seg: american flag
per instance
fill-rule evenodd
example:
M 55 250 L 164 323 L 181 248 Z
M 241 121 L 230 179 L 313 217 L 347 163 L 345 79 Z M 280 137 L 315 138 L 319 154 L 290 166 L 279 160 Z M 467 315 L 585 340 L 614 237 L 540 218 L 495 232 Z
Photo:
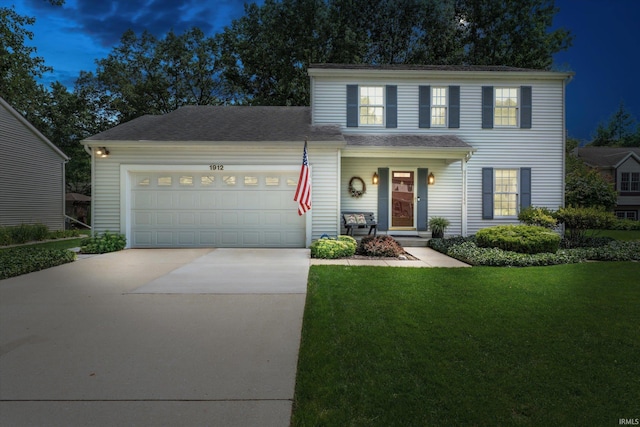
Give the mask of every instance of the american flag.
M 298 202 L 298 215 L 302 215 L 311 209 L 311 189 L 309 168 L 307 150 L 307 141 L 305 141 L 302 164 L 294 200 Z

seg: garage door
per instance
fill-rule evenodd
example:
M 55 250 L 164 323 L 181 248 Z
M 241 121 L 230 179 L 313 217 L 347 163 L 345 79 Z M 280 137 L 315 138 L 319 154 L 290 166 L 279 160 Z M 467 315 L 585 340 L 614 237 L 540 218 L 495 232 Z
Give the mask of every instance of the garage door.
M 297 214 L 297 206 L 293 199 L 298 177 L 292 172 L 183 172 L 136 172 L 131 175 L 131 247 L 305 247 L 305 220 Z

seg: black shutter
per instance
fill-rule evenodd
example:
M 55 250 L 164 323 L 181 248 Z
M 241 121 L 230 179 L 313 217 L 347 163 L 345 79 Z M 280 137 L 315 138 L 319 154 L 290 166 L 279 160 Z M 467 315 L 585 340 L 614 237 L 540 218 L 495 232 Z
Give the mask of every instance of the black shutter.
M 358 127 L 358 96 L 359 98 L 358 89 L 358 85 L 347 85 L 347 98 L 346 103 L 347 123 L 347 127 Z
M 493 168 L 482 168 L 482 219 L 493 219 L 494 206 L 493 191 Z
M 418 168 L 417 173 L 417 196 L 419 200 L 417 202 L 417 231 L 427 231 L 428 227 L 428 202 L 428 186 L 427 182 L 428 172 L 428 168 Z
M 520 90 L 521 94 L 521 108 L 520 127 L 530 129 L 532 126 L 532 86 L 522 86 Z
M 493 86 L 482 86 L 482 128 L 493 128 L 493 104 L 494 100 L 493 91 Z
M 448 128 L 460 128 L 460 86 L 449 86 L 449 109 Z
M 520 208 L 523 209 L 531 206 L 531 168 L 520 168 Z
M 377 220 L 378 224 L 377 226 L 378 230 L 384 231 L 388 231 L 389 215 L 389 168 L 378 168 L 378 174 L 379 178 L 378 187 L 378 213 L 377 211 L 378 218 Z
M 397 128 L 397 86 L 393 85 L 387 85 L 386 88 L 386 128 Z
M 430 128 L 431 105 L 430 104 L 431 97 L 430 96 L 430 86 L 419 86 L 419 128 Z

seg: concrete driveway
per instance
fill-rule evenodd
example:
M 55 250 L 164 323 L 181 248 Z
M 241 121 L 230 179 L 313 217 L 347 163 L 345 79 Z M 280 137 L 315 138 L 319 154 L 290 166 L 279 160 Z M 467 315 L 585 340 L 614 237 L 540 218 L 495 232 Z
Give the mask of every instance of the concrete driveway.
M 130 250 L 93 257 L 39 272 L 0 281 L 0 425 L 31 426 L 194 426 L 288 426 L 290 419 L 309 261 L 308 250 L 245 250 L 199 249 L 157 250 Z

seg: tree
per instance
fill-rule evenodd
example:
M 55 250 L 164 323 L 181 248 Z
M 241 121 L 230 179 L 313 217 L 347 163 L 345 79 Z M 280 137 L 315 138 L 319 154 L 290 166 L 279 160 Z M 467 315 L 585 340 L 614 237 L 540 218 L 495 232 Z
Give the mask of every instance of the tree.
M 76 84 L 76 90 L 84 94 L 97 110 L 103 113 L 103 120 L 114 120 L 118 124 L 146 114 L 160 114 L 172 111 L 184 105 L 219 104 L 222 100 L 221 86 L 215 64 L 216 56 L 216 42 L 207 36 L 199 28 L 193 28 L 178 36 L 171 30 L 164 39 L 158 39 L 146 30 L 139 36 L 130 29 L 123 34 L 120 42 L 106 58 L 97 61 L 97 72 L 82 72 Z
M 621 100 L 618 110 L 610 116 L 608 123 L 604 124 L 600 123 L 596 129 L 594 138 L 591 144 L 595 146 L 633 147 L 640 146 L 640 126 L 632 114 L 625 110 L 624 102 Z
M 580 207 L 600 207 L 606 210 L 610 210 L 614 208 L 617 203 L 617 193 L 612 184 L 603 178 L 597 170 L 586 167 L 567 174 L 565 186 L 565 202 L 567 206 Z
M 44 95 L 44 88 L 36 82 L 42 75 L 53 70 L 46 65 L 44 59 L 35 55 L 37 48 L 28 46 L 26 42 L 33 39 L 33 33 L 27 30 L 25 26 L 34 25 L 34 18 L 19 15 L 13 8 L 0 7 L 0 96 L 8 102 L 18 111 L 27 117 L 35 126 L 39 128 L 38 109 L 38 102 Z
M 324 62 L 371 64 L 447 64 L 502 65 L 527 68 L 550 69 L 553 54 L 570 46 L 573 38 L 565 28 L 549 31 L 553 17 L 558 10 L 552 0 L 525 0 L 521 1 L 485 0 L 268 0 L 261 6 L 254 4 L 245 6 L 245 15 L 236 20 L 219 35 L 220 56 L 224 79 L 238 96 L 237 101 L 253 104 L 280 105 L 309 105 L 309 95 L 306 69 L 311 62 Z

